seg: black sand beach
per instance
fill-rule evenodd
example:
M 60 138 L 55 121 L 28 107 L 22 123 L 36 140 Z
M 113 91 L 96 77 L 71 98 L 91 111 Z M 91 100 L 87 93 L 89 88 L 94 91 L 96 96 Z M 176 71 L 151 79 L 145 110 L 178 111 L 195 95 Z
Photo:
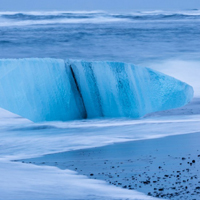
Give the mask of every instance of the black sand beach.
M 199 172 L 200 168 L 200 147 L 199 143 L 200 139 L 200 133 L 192 133 L 194 134 L 189 134 L 165 137 L 165 138 L 119 143 L 107 146 L 82 150 L 47 155 L 39 158 L 21 160 L 22 162 L 31 164 L 55 166 L 61 169 L 70 169 L 76 171 L 80 174 L 84 174 L 93 179 L 102 179 L 114 185 L 132 190 L 136 190 L 147 194 L 151 196 L 167 199 L 200 199 L 200 176 Z

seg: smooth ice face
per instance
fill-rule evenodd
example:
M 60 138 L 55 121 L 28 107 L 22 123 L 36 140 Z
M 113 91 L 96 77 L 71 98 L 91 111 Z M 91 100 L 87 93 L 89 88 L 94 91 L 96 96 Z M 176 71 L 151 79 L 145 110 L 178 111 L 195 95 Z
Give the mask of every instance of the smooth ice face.
M 148 113 L 180 107 L 188 103 L 193 97 L 193 91 L 192 87 L 178 80 L 171 77 L 147 68 L 139 67 L 129 64 L 114 62 L 95 62 L 73 61 L 68 61 L 68 65 L 72 68 L 74 74 L 86 108 L 88 118 L 101 117 L 128 117 L 137 118 L 143 116 Z
M 47 121 L 60 120 L 64 121 L 72 119 L 79 119 L 84 117 L 85 113 L 80 97 L 68 68 L 66 68 L 63 60 L 49 59 L 11 59 L 6 60 L 0 60 L 0 107 L 10 111 L 35 122 L 43 121 Z

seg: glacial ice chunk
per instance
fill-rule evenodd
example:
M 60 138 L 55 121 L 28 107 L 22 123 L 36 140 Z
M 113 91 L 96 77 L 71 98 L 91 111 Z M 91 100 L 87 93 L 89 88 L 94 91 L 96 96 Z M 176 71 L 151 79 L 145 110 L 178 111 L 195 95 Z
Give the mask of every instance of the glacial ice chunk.
M 0 61 L 0 107 L 31 120 L 35 122 L 59 120 L 64 121 L 74 119 L 80 119 L 85 117 L 85 110 L 71 74 L 68 67 L 65 67 L 65 63 L 63 60 L 55 59 L 4 59 Z
M 92 62 L 76 61 L 68 60 L 68 64 L 72 69 L 79 87 L 86 110 L 88 118 L 101 117 L 127 117 L 138 118 L 148 113 L 164 110 L 180 107 L 188 103 L 193 97 L 193 88 L 187 84 L 176 79 L 148 68 L 141 67 L 137 67 L 131 64 L 127 64 L 118 62 Z
M 0 107 L 26 118 L 35 122 L 46 121 L 64 121 L 76 119 L 107 117 L 125 117 L 138 118 L 148 113 L 180 107 L 188 103 L 193 97 L 193 88 L 187 84 L 169 76 L 163 74 L 147 68 L 139 67 L 129 64 L 114 62 L 88 62 L 72 60 L 65 61 L 58 59 L 4 59 L 0 61 Z

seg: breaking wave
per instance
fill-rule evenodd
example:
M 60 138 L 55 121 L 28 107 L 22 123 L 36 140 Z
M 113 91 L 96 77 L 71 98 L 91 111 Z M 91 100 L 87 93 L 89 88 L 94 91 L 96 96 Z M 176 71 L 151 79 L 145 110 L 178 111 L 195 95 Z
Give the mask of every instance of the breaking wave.
M 80 11 L 75 12 L 69 11 L 63 11 L 41 12 L 0 12 L 0 26 L 22 26 L 28 25 L 51 24 L 55 24 L 60 23 L 58 24 L 79 23 L 100 23 L 117 22 L 121 21 L 126 22 L 142 21 L 153 20 L 162 20 L 166 21 L 173 20 L 181 20 L 200 19 L 200 10 L 188 10 L 184 11 L 173 12 L 165 11 L 148 11 L 144 12 L 120 13 L 110 13 L 102 11 L 90 11 L 92 12 Z

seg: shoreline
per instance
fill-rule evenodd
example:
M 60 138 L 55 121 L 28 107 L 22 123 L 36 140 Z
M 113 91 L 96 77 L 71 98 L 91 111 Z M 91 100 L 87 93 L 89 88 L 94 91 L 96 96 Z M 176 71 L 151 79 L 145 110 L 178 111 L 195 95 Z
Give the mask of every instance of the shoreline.
M 106 146 L 60 153 L 51 154 L 36 158 L 19 160 L 22 162 L 39 165 L 55 166 L 63 170 L 68 169 L 75 171 L 82 175 L 86 175 L 90 178 L 104 180 L 112 185 L 113 185 L 127 189 L 142 192 L 150 196 L 171 199 L 194 199 L 198 199 L 200 192 L 200 176 L 198 176 L 200 167 L 200 148 L 199 144 L 200 138 L 200 133 L 192 133 L 190 134 L 169 136 L 160 138 L 119 143 Z

